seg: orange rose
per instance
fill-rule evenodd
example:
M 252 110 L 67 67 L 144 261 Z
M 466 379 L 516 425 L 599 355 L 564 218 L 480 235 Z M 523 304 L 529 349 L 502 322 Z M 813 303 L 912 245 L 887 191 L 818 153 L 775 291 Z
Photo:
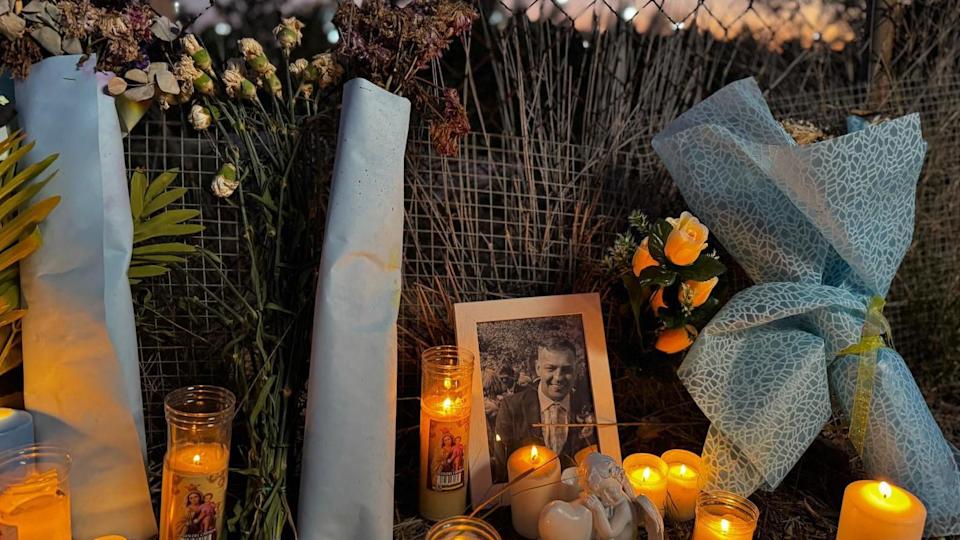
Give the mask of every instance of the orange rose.
M 685 350 L 690 347 L 697 335 L 697 330 L 693 327 L 689 325 L 683 328 L 666 329 L 661 332 L 655 345 L 656 349 L 669 354 L 674 354 Z
M 642 271 L 647 268 L 653 266 L 657 266 L 660 264 L 649 254 L 648 243 L 649 238 L 648 237 L 643 240 L 633 256 L 632 262 L 634 275 L 639 276 Z
M 712 291 L 719 281 L 719 277 L 715 277 L 709 280 L 700 282 L 700 281 L 687 280 L 682 283 L 678 296 L 681 303 L 692 309 L 703 305 L 709 297 Z
M 697 218 L 688 212 L 683 212 L 679 218 L 668 218 L 667 221 L 674 227 L 667 239 L 664 249 L 666 257 L 673 263 L 680 266 L 687 266 L 693 264 L 707 246 L 709 231 Z
M 660 308 L 666 308 L 666 305 L 663 299 L 663 290 L 664 289 L 660 288 L 651 296 L 650 303 L 651 308 L 656 315 Z

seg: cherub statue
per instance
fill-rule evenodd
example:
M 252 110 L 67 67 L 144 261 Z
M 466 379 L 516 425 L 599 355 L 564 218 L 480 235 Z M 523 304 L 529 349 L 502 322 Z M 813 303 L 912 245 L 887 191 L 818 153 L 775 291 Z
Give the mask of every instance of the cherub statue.
M 597 453 L 592 453 L 585 458 L 578 470 L 578 475 L 581 492 L 579 498 L 571 502 L 554 501 L 545 506 L 539 517 L 539 534 L 541 540 L 633 540 L 637 538 L 637 529 L 641 517 L 646 528 L 648 540 L 664 540 L 664 522 L 656 506 L 645 496 L 636 494 L 622 468 L 610 457 Z

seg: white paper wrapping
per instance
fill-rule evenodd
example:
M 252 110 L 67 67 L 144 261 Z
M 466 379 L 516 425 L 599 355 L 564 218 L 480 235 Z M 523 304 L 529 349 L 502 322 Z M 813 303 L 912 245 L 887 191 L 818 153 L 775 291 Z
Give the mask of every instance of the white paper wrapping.
M 126 272 L 132 251 L 132 226 L 120 128 L 113 100 L 101 91 L 105 78 L 94 73 L 95 57 L 78 69 L 79 56 L 60 56 L 35 64 L 28 79 L 16 84 L 16 104 L 21 126 L 37 147 L 26 157 L 25 166 L 56 152 L 58 176 L 37 195 L 38 200 L 58 193 L 63 199 L 42 225 L 43 245 L 21 268 L 22 291 L 29 309 L 23 323 L 25 407 L 34 415 L 37 442 L 65 447 L 74 459 L 70 479 L 73 533 L 75 540 L 88 540 L 105 534 L 121 534 L 132 540 L 146 539 L 157 533 L 145 470 L 145 443 L 134 316 Z
M 345 85 L 337 149 L 319 277 L 313 333 L 298 528 L 301 540 L 361 539 L 392 539 L 397 362 L 396 325 L 400 294 L 400 269 L 403 221 L 403 163 L 410 112 L 410 102 L 362 79 L 353 79 Z

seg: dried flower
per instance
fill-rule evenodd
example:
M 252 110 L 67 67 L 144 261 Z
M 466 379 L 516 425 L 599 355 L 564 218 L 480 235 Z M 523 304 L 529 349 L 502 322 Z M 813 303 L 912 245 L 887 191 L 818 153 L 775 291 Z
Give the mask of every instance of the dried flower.
M 0 16 L 0 33 L 8 40 L 15 40 L 21 38 L 24 34 L 26 30 L 26 23 L 24 19 L 12 12 L 7 12 Z
M 314 84 L 305 82 L 300 85 L 300 92 L 307 100 L 311 97 L 314 91 Z
M 225 70 L 222 76 L 222 79 L 228 96 L 237 99 L 249 99 L 251 100 L 256 98 L 256 88 L 254 84 L 244 76 L 241 70 L 234 67 L 232 67 Z
M 260 79 L 261 83 L 265 88 L 276 96 L 282 98 L 283 94 L 283 88 L 280 80 L 275 73 L 272 72 L 265 75 Z
M 31 66 L 43 58 L 43 54 L 40 48 L 31 38 L 24 36 L 19 39 L 11 41 L 3 40 L 0 44 L 0 61 L 15 79 L 25 79 L 29 74 Z
M 188 83 L 192 85 L 192 89 L 206 95 L 213 95 L 216 90 L 213 80 L 209 75 L 199 70 L 190 56 L 182 55 L 178 63 L 175 68 L 175 74 L 178 80 L 182 83 Z
M 264 56 L 264 51 L 262 47 L 255 39 L 249 38 L 243 38 L 238 41 L 238 46 L 245 59 L 249 60 L 259 56 Z
M 302 78 L 310 64 L 307 60 L 303 58 L 299 58 L 294 61 L 290 64 L 289 69 L 291 75 L 298 78 Z
M 198 68 L 209 74 L 213 74 L 212 65 L 212 59 L 208 51 L 200 45 L 196 37 L 192 34 L 187 34 L 182 40 L 183 47 L 192 58 Z
M 780 123 L 785 130 L 799 145 L 810 144 L 829 139 L 830 137 L 826 132 L 809 121 L 788 119 Z
M 213 181 L 211 185 L 211 189 L 216 197 L 223 198 L 230 197 L 239 186 L 240 182 L 237 178 L 237 170 L 235 165 L 228 163 L 223 165 Z
M 145 45 L 153 41 L 154 35 L 151 28 L 154 20 L 154 13 L 149 4 L 145 3 L 131 2 L 129 6 L 123 11 L 123 17 L 129 29 L 130 34 L 136 42 Z
M 283 18 L 278 26 L 274 28 L 273 32 L 282 50 L 287 53 L 293 48 L 300 45 L 302 38 L 302 29 L 305 25 L 295 17 Z
M 459 141 L 462 136 L 468 133 L 470 127 L 466 112 L 460 101 L 457 91 L 447 87 L 444 91 L 444 110 L 442 118 L 430 123 L 429 131 L 432 143 L 436 151 L 442 156 L 456 156 L 459 150 Z
M 91 3 L 90 0 L 71 0 L 58 2 L 58 7 L 61 14 L 61 26 L 64 37 L 70 38 L 83 39 L 88 35 L 96 31 L 99 25 L 102 14 L 102 10 Z
M 213 119 L 209 109 L 198 104 L 194 104 L 191 109 L 189 116 L 189 120 L 194 129 L 201 131 L 208 129 L 211 124 Z
M 344 69 L 336 60 L 333 54 L 329 53 L 315 55 L 310 65 L 317 71 L 316 79 L 320 88 L 325 89 L 338 83 L 344 74 Z

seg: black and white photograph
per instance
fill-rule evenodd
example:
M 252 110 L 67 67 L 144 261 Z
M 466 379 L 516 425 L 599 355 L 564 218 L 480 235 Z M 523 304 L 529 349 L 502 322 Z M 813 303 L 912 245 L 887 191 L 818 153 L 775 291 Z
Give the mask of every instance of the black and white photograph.
M 456 304 L 457 343 L 477 355 L 471 421 L 471 436 L 470 463 L 473 501 L 481 499 L 486 492 L 508 481 L 507 462 L 510 455 L 519 448 L 534 445 L 548 448 L 558 455 L 562 467 L 574 466 L 577 452 L 590 447 L 619 458 L 619 444 L 616 427 L 608 427 L 616 422 L 599 299 L 595 293 Z
M 484 400 L 492 473 L 495 482 L 507 482 L 506 458 L 520 446 L 536 444 L 548 447 L 560 456 L 564 465 L 571 465 L 577 451 L 597 443 L 595 427 L 567 427 L 563 424 L 596 422 L 586 362 L 582 317 L 578 315 L 562 316 L 478 323 L 477 327 Z M 558 424 L 554 426 L 532 427 L 537 424 Z

